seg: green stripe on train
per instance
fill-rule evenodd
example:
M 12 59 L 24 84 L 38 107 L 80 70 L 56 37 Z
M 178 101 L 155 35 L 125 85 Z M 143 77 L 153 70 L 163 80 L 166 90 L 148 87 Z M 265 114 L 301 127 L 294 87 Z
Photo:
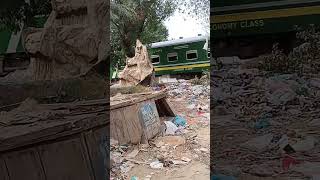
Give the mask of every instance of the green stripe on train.
M 238 21 L 230 23 L 226 23 L 225 28 L 218 28 L 219 25 L 223 25 L 223 23 L 217 24 L 211 24 L 211 28 L 212 38 L 216 38 L 233 37 L 260 34 L 268 34 L 286 32 L 295 31 L 297 27 L 305 28 L 311 24 L 315 24 L 319 25 L 320 14 L 318 15 L 308 15 L 304 16 L 286 17 L 270 19 L 264 19 L 250 20 Z

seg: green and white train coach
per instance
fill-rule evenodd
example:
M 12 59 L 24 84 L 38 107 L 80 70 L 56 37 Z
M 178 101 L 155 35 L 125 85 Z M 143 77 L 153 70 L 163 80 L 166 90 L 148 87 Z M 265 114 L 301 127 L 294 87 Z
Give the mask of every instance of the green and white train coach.
M 210 52 L 209 37 L 199 35 L 198 37 L 186 38 L 182 38 L 175 40 L 153 43 L 150 45 L 148 49 L 150 57 L 154 66 L 156 76 L 165 75 L 189 74 L 196 73 L 202 73 L 204 70 L 208 70 L 210 66 Z

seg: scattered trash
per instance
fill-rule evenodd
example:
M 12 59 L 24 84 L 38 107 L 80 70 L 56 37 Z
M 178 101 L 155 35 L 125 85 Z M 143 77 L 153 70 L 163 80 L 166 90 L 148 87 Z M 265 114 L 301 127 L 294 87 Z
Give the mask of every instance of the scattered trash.
M 132 152 L 128 153 L 126 157 L 129 158 L 133 158 L 137 156 L 139 152 L 139 150 L 138 149 L 134 149 Z
M 139 180 L 139 178 L 135 176 L 132 176 L 130 180 Z
M 301 73 L 300 69 L 294 72 L 290 72 L 285 69 L 275 71 L 271 71 L 263 68 L 270 68 L 269 64 L 264 64 L 263 57 L 242 60 L 238 64 L 230 61 L 227 63 L 221 61 L 222 66 L 218 68 L 211 66 L 211 84 L 213 87 L 210 101 L 212 118 L 211 123 L 213 141 L 213 154 L 216 154 L 214 161 L 214 169 L 225 167 L 231 164 L 241 168 L 241 172 L 252 173 L 257 175 L 251 178 L 247 178 L 239 177 L 241 179 L 305 179 L 316 178 L 320 173 L 308 173 L 308 170 L 316 172 L 320 171 L 304 163 L 311 163 L 315 167 L 320 167 L 315 161 L 318 161 L 318 150 L 320 144 L 316 141 L 319 135 L 320 119 L 319 113 L 320 85 L 319 71 L 313 72 L 308 70 L 314 68 L 314 64 L 304 64 L 312 61 L 316 61 L 320 58 L 310 59 L 310 56 L 306 56 L 305 62 L 299 56 L 287 63 L 276 58 L 269 61 L 274 63 L 277 68 L 281 68 L 282 65 L 295 66 L 296 60 L 302 62 L 301 69 L 305 73 Z M 307 39 L 314 40 L 310 34 L 303 32 Z M 301 56 L 308 55 L 308 53 L 298 52 L 295 55 Z M 219 174 L 230 175 L 238 177 L 238 175 L 229 174 L 224 172 L 219 172 Z M 296 167 L 304 167 L 304 170 L 295 171 Z M 279 172 L 279 160 L 283 171 Z M 318 44 L 319 40 L 318 34 L 315 42 Z M 231 117 L 223 117 L 229 113 Z M 280 53 L 274 55 L 280 55 Z
M 182 117 L 178 115 L 173 119 L 175 120 L 173 120 L 175 125 L 178 126 L 185 126 L 186 124 L 186 120 Z
M 262 129 L 266 128 L 270 126 L 270 123 L 268 119 L 260 119 L 260 120 L 256 122 L 254 128 L 257 129 Z
M 289 140 L 287 135 L 283 135 L 277 143 L 277 144 L 281 150 L 285 150 L 285 147 L 289 145 Z
M 195 131 L 199 128 L 209 127 L 210 112 L 209 99 L 210 88 L 209 85 L 209 78 L 206 78 L 207 84 L 197 84 L 197 88 L 194 88 L 192 82 L 188 80 L 175 79 L 169 78 L 159 79 L 163 82 L 166 81 L 166 84 L 157 84 L 149 89 L 157 92 L 165 87 L 165 91 L 170 95 L 167 98 L 169 103 L 173 104 L 175 116 L 168 118 L 173 115 L 165 114 L 160 110 L 165 107 L 161 105 L 160 109 L 158 109 L 159 115 L 160 124 L 158 136 L 148 139 L 149 146 L 140 145 L 136 146 L 129 143 L 126 147 L 123 148 L 115 143 L 114 147 L 111 148 L 112 153 L 117 152 L 122 161 L 112 164 L 112 175 L 120 178 L 116 180 L 125 179 L 130 179 L 131 176 L 127 176 L 126 172 L 128 172 L 132 166 L 139 166 L 139 169 L 148 168 L 157 170 L 162 169 L 166 171 L 170 168 L 184 168 L 188 163 L 191 169 L 198 163 L 195 159 L 199 160 L 208 159 L 209 149 L 200 147 L 207 147 L 209 136 L 205 137 L 201 135 L 202 140 L 194 137 L 190 139 L 190 135 L 197 134 Z M 148 172 L 148 175 L 141 175 L 135 177 L 144 180 L 149 180 L 154 178 Z M 191 149 L 199 147 L 198 152 L 194 153 Z M 200 81 L 204 82 L 205 78 Z M 119 96 L 123 97 L 123 93 Z M 189 163 L 193 161 L 196 163 Z
M 298 161 L 294 158 L 288 155 L 285 155 L 285 156 L 282 161 L 282 168 L 285 172 L 289 170 L 292 166 L 298 164 Z
M 151 180 L 152 175 L 151 177 L 151 175 L 147 175 L 144 179 L 145 180 Z
M 291 154 L 296 152 L 294 148 L 289 144 L 287 144 L 283 149 L 287 154 Z
M 175 165 L 184 165 L 188 163 L 188 162 L 177 160 L 171 160 L 171 162 Z
M 119 142 L 116 140 L 112 138 L 110 138 L 110 145 L 113 146 L 119 145 Z
M 168 135 L 174 135 L 175 133 L 178 129 L 178 128 L 173 122 L 169 121 L 164 121 L 164 122 L 166 126 L 166 130 L 165 134 Z
M 303 152 L 311 150 L 315 147 L 316 143 L 316 139 L 313 137 L 308 136 L 307 138 L 306 136 L 306 139 L 300 141 L 293 145 L 292 146 L 295 151 L 299 152 Z
M 111 161 L 117 164 L 119 164 L 123 162 L 124 158 L 123 158 L 121 153 L 117 152 L 112 152 L 110 155 L 110 157 Z
M 157 160 L 158 161 L 155 161 L 151 163 L 150 162 L 150 167 L 153 169 L 159 169 L 163 168 L 163 163 L 161 163 L 161 162 Z
M 271 94 L 270 94 L 268 98 L 270 103 L 274 104 L 275 105 L 286 104 L 290 101 L 294 100 L 296 97 L 297 96 L 295 92 L 291 89 L 279 89 L 277 90 Z
M 186 162 L 190 162 L 191 160 L 191 159 L 186 157 L 182 157 L 181 160 Z

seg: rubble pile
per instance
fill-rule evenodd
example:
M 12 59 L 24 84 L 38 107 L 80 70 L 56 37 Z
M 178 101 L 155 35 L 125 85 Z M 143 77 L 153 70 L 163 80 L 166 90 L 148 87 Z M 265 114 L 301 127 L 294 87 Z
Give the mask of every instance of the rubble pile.
M 213 168 L 216 173 L 244 179 L 259 177 L 281 177 L 286 178 L 290 177 L 307 178 L 319 178 L 319 171 L 312 171 L 312 173 L 305 169 L 312 163 L 317 168 L 320 155 L 320 146 L 318 141 L 320 134 L 319 130 L 316 130 L 320 123 L 320 94 L 319 90 L 320 86 L 320 77 L 316 74 L 310 74 L 302 76 L 294 73 L 288 74 L 272 73 L 254 68 L 248 68 L 249 66 L 240 63 L 236 65 L 228 66 L 220 70 L 212 70 L 211 74 L 212 92 L 211 96 L 212 134 L 212 144 L 215 156 L 212 159 Z M 226 167 L 232 163 L 233 167 Z

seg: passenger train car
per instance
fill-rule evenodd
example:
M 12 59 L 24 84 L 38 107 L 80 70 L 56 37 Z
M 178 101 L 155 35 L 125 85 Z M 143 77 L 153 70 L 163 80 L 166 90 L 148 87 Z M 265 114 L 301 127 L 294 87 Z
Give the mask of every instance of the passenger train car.
M 217 0 L 212 0 L 210 5 L 211 7 L 211 38 L 213 53 L 215 57 L 228 56 L 238 56 L 243 58 L 255 56 L 271 51 L 272 44 L 276 42 L 280 43 L 280 47 L 286 51 L 288 51 L 294 47 L 297 43 L 295 35 L 298 30 L 302 30 L 311 25 L 318 26 L 320 23 L 320 0 L 239 0 L 235 1 Z
M 186 38 L 182 38 L 175 40 L 153 43 L 149 46 L 148 51 L 149 54 L 155 69 L 155 75 L 157 76 L 169 74 L 169 75 L 201 73 L 205 70 L 209 69 L 210 65 L 209 61 L 210 57 L 209 37 L 199 35 L 198 37 Z

